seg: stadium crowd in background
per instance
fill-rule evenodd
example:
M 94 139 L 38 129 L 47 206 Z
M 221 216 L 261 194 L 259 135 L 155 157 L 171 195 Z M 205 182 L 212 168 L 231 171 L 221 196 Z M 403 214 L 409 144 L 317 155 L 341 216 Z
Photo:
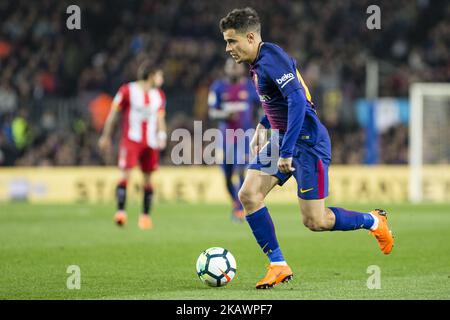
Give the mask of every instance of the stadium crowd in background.
M 242 1 L 171 0 L 167 1 L 77 1 L 82 11 L 81 30 L 67 30 L 66 25 L 66 9 L 72 2 L 51 0 L 34 1 L 0 1 L 0 165 L 83 165 L 116 164 L 117 155 L 101 156 L 96 145 L 110 99 L 121 83 L 135 79 L 136 66 L 145 58 L 162 66 L 165 72 L 165 85 L 169 136 L 173 129 L 183 127 L 193 130 L 193 120 L 203 120 L 207 126 L 214 126 L 207 119 L 207 103 L 208 87 L 221 73 L 225 59 L 225 46 L 216 21 L 230 8 L 244 6 Z M 278 43 L 297 59 L 320 115 L 333 140 L 333 164 L 360 164 L 364 158 L 364 129 L 358 125 L 354 108 L 355 99 L 365 97 L 365 68 L 368 59 L 376 59 L 380 66 L 379 96 L 407 97 L 410 83 L 416 81 L 450 81 L 450 7 L 444 1 L 404 0 L 382 3 L 382 30 L 369 30 L 366 26 L 366 10 L 372 1 L 299 1 L 275 0 L 268 3 L 253 0 L 244 2 L 258 11 L 265 26 L 262 31 L 265 39 Z M 381 163 L 407 163 L 407 127 L 400 125 L 387 131 L 381 138 Z M 170 164 L 170 142 L 162 159 L 162 164 Z

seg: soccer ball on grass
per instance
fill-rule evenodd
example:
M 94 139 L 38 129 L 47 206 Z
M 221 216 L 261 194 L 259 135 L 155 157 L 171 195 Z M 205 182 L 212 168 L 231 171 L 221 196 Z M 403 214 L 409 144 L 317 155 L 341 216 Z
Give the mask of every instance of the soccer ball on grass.
M 236 262 L 234 256 L 226 249 L 219 247 L 212 247 L 202 252 L 198 258 L 196 264 L 197 274 L 204 284 L 214 287 L 218 287 L 226 285 L 233 280 L 236 273 Z

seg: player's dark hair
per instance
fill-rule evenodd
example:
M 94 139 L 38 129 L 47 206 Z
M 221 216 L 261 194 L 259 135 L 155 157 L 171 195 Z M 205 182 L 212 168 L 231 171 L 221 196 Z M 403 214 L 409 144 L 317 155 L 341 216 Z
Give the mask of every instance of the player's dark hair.
M 137 72 L 137 79 L 140 80 L 147 80 L 149 76 L 157 72 L 157 71 L 161 69 L 156 65 L 152 63 L 148 60 L 144 60 L 139 66 Z
M 248 32 L 249 30 L 258 32 L 259 33 L 261 29 L 260 19 L 257 13 L 254 9 L 250 7 L 245 7 L 247 8 L 235 9 L 228 13 L 225 17 L 220 20 L 220 28 L 221 32 L 230 29 L 235 29 L 237 32 L 242 33 Z

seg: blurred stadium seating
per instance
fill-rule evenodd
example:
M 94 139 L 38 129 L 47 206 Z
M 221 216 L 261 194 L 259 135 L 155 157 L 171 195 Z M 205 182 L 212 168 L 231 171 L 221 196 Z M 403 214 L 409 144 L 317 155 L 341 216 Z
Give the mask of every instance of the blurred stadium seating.
M 194 119 L 207 121 L 207 97 L 209 84 L 221 73 L 225 57 L 224 46 L 217 22 L 230 8 L 242 6 L 242 1 L 193 0 L 143 1 L 59 1 L 53 0 L 33 1 L 0 1 L 0 166 L 62 166 L 116 164 L 116 155 L 102 157 L 96 147 L 100 127 L 110 100 L 122 82 L 133 80 L 136 67 L 142 59 L 149 58 L 163 66 L 166 73 L 165 89 L 168 99 L 168 116 L 169 130 L 179 127 L 191 128 Z M 358 123 L 355 108 L 356 100 L 365 96 L 365 70 L 367 59 L 375 59 L 380 65 L 379 97 L 407 97 L 410 83 L 417 81 L 436 82 L 450 81 L 450 7 L 445 1 L 411 0 L 386 1 L 382 2 L 382 30 L 367 30 L 365 9 L 374 1 L 299 1 L 273 0 L 269 6 L 264 2 L 252 0 L 245 2 L 260 13 L 263 22 L 263 36 L 265 40 L 278 43 L 297 59 L 324 122 L 330 132 L 333 143 L 333 164 L 359 164 L 364 162 L 364 130 Z M 408 127 L 400 123 L 382 134 L 380 164 L 407 164 Z M 66 7 L 75 2 L 83 12 L 81 30 L 69 31 L 66 27 Z M 164 163 L 170 164 L 170 148 L 165 152 Z

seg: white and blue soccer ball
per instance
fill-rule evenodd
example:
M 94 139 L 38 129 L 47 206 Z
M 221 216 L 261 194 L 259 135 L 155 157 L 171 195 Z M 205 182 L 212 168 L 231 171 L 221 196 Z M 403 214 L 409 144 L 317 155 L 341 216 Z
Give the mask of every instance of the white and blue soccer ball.
M 232 281 L 236 273 L 236 261 L 233 255 L 226 249 L 219 247 L 211 247 L 201 253 L 197 260 L 196 266 L 197 274 L 203 283 L 213 287 L 225 286 Z

